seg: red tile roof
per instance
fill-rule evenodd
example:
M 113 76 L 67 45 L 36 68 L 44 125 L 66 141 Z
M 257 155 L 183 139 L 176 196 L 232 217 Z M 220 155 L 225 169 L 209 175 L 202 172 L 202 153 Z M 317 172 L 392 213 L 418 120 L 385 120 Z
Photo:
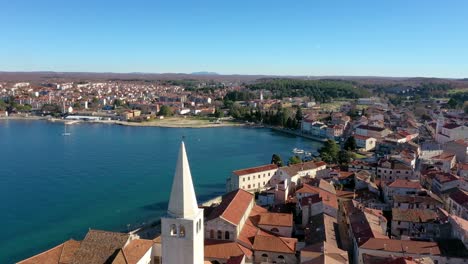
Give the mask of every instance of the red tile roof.
M 402 179 L 398 179 L 396 180 L 387 186 L 394 188 L 402 188 L 417 189 L 421 189 L 422 187 L 419 182 L 420 181 L 413 181 Z
M 214 240 L 206 239 L 204 243 L 204 254 L 205 258 L 229 259 L 233 256 L 239 256 L 241 255 L 252 256 L 252 251 L 238 243 L 233 241 Z
M 268 212 L 260 215 L 258 225 L 280 226 L 287 227 L 292 227 L 293 225 L 293 218 L 292 214 L 278 213 L 274 213 Z
M 207 221 L 220 217 L 225 220 L 235 225 L 239 225 L 242 218 L 250 204 L 254 201 L 254 195 L 244 190 L 239 189 L 226 194 L 222 198 L 222 202 L 216 207 L 213 210 L 207 217 Z
M 458 204 L 465 207 L 466 208 L 468 208 L 468 192 L 466 192 L 460 189 L 459 189 L 454 192 L 450 194 L 450 198 Z
M 408 209 L 392 208 L 392 220 L 395 221 L 400 221 L 418 223 L 424 223 L 431 222 L 437 219 L 438 217 L 437 213 L 433 210 L 419 209 Z
M 131 241 L 130 242 L 130 243 L 124 247 L 123 251 L 128 264 L 135 264 L 142 259 L 145 254 L 150 250 L 154 243 L 152 240 L 140 239 L 135 239 Z
M 268 236 L 257 234 L 254 239 L 253 248 L 255 250 L 274 252 L 294 254 L 297 242 L 297 239 L 291 238 L 287 238 L 272 236 Z
M 236 175 L 239 176 L 255 173 L 277 169 L 279 167 L 275 164 L 267 164 L 269 165 L 264 165 L 256 167 L 249 168 L 237 170 L 232 172 Z
M 80 246 L 80 242 L 71 239 L 55 247 L 34 256 L 17 263 L 20 264 L 59 264 L 57 263 L 64 264 L 68 264 L 72 262 L 74 254 Z
M 389 252 L 405 252 L 411 254 L 421 254 L 440 255 L 441 253 L 440 249 L 437 243 L 433 242 L 429 242 L 406 240 L 400 240 L 377 238 L 370 238 L 367 242 L 360 246 L 360 248 L 373 250 L 377 250 Z

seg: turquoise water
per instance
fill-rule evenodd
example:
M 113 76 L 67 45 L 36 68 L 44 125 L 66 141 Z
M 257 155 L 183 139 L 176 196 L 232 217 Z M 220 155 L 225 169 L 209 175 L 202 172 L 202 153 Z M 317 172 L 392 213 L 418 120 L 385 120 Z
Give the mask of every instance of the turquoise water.
M 178 128 L 135 127 L 98 124 L 78 124 L 67 127 L 72 136 L 62 136 L 64 124 L 41 121 L 12 121 L 0 120 L 0 225 L 2 232 L 0 243 L 0 263 L 11 263 L 35 254 L 71 238 L 82 239 L 89 228 L 121 231 L 134 228 L 146 222 L 157 220 L 166 210 L 180 140 L 184 135 L 196 191 L 199 202 L 224 193 L 226 177 L 235 169 L 269 163 L 273 153 L 279 153 L 286 160 L 294 147 L 312 149 L 318 147 L 317 143 L 304 139 L 285 135 L 265 129 L 233 127 L 200 129 Z

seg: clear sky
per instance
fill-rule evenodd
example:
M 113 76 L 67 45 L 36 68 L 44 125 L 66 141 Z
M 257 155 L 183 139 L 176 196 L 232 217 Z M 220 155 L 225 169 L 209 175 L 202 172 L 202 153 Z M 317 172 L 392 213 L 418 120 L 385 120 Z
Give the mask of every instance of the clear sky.
M 227 74 L 333 75 L 468 77 L 468 1 L 462 0 L 275 0 L 234 0 L 151 1 L 131 0 L 124 1 L 90 0 L 0 0 L 0 71 L 65 71 L 108 72 L 177 72 L 212 71 Z

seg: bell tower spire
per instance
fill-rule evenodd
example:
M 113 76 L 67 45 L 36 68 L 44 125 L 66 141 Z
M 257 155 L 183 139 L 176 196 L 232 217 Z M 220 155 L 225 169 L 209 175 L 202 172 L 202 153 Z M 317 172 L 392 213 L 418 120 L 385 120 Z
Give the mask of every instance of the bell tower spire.
M 188 218 L 194 216 L 199 210 L 193 185 L 192 178 L 189 165 L 184 142 L 182 142 L 180 146 L 176 169 L 173 181 L 170 199 L 169 201 L 168 214 L 174 217 L 181 218 Z
M 167 216 L 161 219 L 162 255 L 162 264 L 169 264 L 176 263 L 199 264 L 204 264 L 204 233 L 203 210 L 198 207 L 188 160 L 184 142 L 181 142 L 169 202 Z

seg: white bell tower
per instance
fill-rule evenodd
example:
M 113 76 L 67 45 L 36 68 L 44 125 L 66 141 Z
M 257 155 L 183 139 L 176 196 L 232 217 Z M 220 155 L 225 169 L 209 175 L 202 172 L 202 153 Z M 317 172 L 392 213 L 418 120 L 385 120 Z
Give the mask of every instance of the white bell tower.
M 182 142 L 180 148 L 169 203 L 167 216 L 161 218 L 162 230 L 162 264 L 174 264 L 178 263 L 191 264 L 204 264 L 204 232 L 203 209 L 198 208 L 190 170 L 184 143 Z

